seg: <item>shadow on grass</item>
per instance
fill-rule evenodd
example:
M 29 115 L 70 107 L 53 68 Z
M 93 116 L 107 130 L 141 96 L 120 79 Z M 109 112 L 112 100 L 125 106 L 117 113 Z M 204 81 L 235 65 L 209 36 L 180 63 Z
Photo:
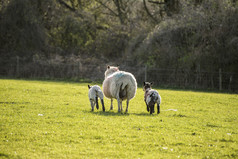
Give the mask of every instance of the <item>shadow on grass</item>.
M 154 116 L 158 116 L 160 114 L 155 113 L 151 114 L 146 112 L 141 112 L 143 113 L 132 113 L 133 115 L 140 116 L 149 116 L 147 117 Z
M 92 114 L 96 115 L 107 116 L 128 116 L 131 114 L 122 112 L 121 113 L 110 111 L 106 111 L 104 112 L 100 110 L 92 111 L 91 111 L 87 110 L 89 111 L 85 110 L 83 112 Z
M 96 115 L 107 116 L 128 116 L 132 115 L 139 116 L 157 116 L 158 114 L 153 113 L 155 114 L 143 113 L 125 113 L 124 111 L 120 113 L 112 111 L 106 111 L 104 112 L 99 110 L 98 112 L 97 110 L 92 112 L 93 111 L 89 111 L 85 110 L 83 112 L 92 114 Z
M 9 155 L 2 153 L 0 153 L 0 159 L 1 157 L 10 158 Z

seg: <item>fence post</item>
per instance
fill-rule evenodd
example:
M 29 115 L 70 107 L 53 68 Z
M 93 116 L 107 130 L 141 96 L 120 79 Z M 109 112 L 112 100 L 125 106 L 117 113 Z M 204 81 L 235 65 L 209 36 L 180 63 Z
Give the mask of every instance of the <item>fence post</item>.
M 222 71 L 220 67 L 219 72 L 219 89 L 221 92 L 222 88 Z
M 77 79 L 79 79 L 80 69 L 80 62 L 78 60 L 77 65 Z
M 16 72 L 17 77 L 19 77 L 19 73 L 20 75 L 19 70 L 20 72 L 19 67 L 19 56 L 16 57 L 17 60 L 16 63 L 17 61 Z
M 196 70 L 197 75 L 195 76 L 197 76 L 195 82 L 195 89 L 199 87 L 199 83 L 201 83 L 201 73 L 200 64 L 198 64 L 197 71 Z
M 231 91 L 232 85 L 232 76 L 231 74 L 229 81 L 229 86 L 228 87 L 229 91 Z
M 213 90 L 214 88 L 214 83 L 213 76 L 213 72 L 211 72 L 211 84 Z
M 144 80 L 147 81 L 147 65 L 145 65 L 145 75 Z
M 78 67 L 77 78 L 80 79 L 80 74 L 82 71 L 82 65 L 80 61 L 78 61 Z

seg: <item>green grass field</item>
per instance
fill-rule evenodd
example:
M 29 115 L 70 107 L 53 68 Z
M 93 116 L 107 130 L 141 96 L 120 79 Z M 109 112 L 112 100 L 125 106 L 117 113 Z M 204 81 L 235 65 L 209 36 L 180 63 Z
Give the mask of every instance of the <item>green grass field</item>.
M 121 114 L 117 113 L 117 104 L 114 99 L 114 110 L 109 112 L 110 100 L 105 98 L 106 112 L 102 112 L 101 102 L 99 103 L 100 109 L 92 112 L 89 104 L 87 83 L 75 83 L 44 81 L 18 80 L 10 80 L 0 79 L 0 158 L 112 158 L 209 158 L 238 158 L 238 95 L 234 94 L 214 93 L 157 89 L 162 97 L 161 114 L 155 114 L 151 115 L 146 111 L 146 107 L 143 98 L 143 92 L 142 88 L 138 88 L 136 97 L 131 100 L 128 114 Z M 123 107 L 125 111 L 126 102 L 123 102 Z M 169 109 L 176 109 L 176 111 Z

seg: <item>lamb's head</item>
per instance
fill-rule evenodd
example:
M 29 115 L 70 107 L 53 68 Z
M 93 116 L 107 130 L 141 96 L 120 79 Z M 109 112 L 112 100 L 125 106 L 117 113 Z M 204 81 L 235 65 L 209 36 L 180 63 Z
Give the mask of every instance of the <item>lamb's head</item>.
M 143 87 L 143 91 L 146 91 L 148 88 L 149 90 L 153 88 L 151 86 L 154 84 L 151 82 L 143 82 L 144 86 Z
M 108 64 L 107 69 L 105 72 L 105 78 L 112 74 L 113 73 L 119 71 L 119 67 L 109 66 Z

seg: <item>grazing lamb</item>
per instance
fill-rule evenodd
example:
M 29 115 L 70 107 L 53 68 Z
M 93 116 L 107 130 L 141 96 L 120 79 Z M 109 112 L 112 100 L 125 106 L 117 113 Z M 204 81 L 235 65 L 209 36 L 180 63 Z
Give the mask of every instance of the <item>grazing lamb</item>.
M 129 101 L 135 96 L 137 88 L 137 83 L 135 78 L 132 74 L 128 72 L 121 71 L 120 72 L 118 67 L 108 66 L 106 71 L 105 72 L 105 78 L 103 84 L 103 92 L 106 97 L 110 99 L 111 99 L 111 105 L 110 110 L 114 109 L 113 108 L 113 98 L 117 99 L 118 105 L 118 112 L 122 112 L 123 110 L 122 105 L 122 101 L 126 99 L 127 99 L 127 106 L 125 112 L 126 114 L 128 111 Z
M 155 89 L 154 91 L 151 87 L 153 83 L 148 82 L 144 82 L 143 92 L 144 91 L 145 91 L 144 100 L 146 104 L 147 108 L 147 111 L 151 113 L 150 114 L 154 113 L 155 112 L 154 109 L 155 103 L 157 103 L 157 114 L 161 113 L 160 112 L 160 110 L 161 98 L 159 94 Z
M 103 111 L 105 111 L 104 103 L 103 98 L 103 96 L 104 98 L 103 93 L 98 85 L 96 85 L 92 86 L 88 85 L 89 91 L 88 95 L 90 102 L 92 110 L 93 111 L 94 111 L 94 107 L 96 103 L 96 108 L 99 109 L 98 100 L 98 96 L 101 100 L 101 102 Z

